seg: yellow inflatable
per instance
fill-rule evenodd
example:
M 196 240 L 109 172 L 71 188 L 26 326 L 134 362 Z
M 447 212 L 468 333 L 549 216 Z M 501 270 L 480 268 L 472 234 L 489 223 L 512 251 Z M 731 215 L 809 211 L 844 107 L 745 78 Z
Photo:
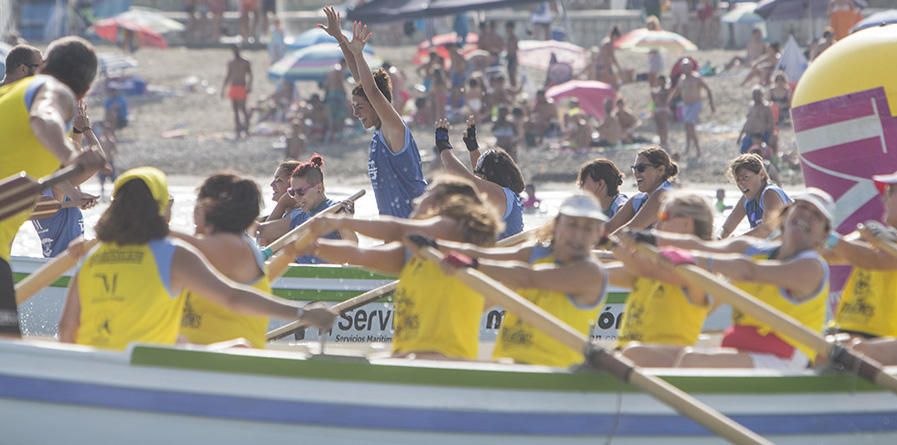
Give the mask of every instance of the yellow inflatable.
M 897 24 L 866 29 L 850 35 L 833 45 L 814 61 L 800 79 L 793 97 L 791 113 L 806 185 L 820 188 L 831 194 L 837 202 L 836 220 L 840 233 L 852 231 L 858 222 L 881 218 L 883 208 L 870 176 L 897 171 L 897 62 Z

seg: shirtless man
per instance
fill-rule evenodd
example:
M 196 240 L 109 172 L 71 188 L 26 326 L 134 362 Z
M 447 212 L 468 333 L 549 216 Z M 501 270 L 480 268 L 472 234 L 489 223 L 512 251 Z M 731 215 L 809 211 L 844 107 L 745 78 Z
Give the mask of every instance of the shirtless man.
M 764 98 L 764 92 L 762 88 L 758 86 L 752 90 L 753 103 L 748 112 L 746 120 L 737 141 L 740 145 L 740 151 L 742 154 L 747 153 L 751 146 L 762 142 L 769 143 L 774 133 L 775 125 L 772 109 Z
M 328 113 L 327 118 L 330 124 L 324 136 L 325 141 L 330 141 L 334 140 L 336 136 L 340 135 L 344 127 L 348 109 L 347 93 L 345 87 L 345 68 L 344 64 L 337 64 L 331 72 L 326 76 L 324 84 L 325 96 L 324 100 Z
M 532 129 L 536 143 L 540 144 L 545 135 L 552 125 L 557 125 L 558 117 L 558 111 L 556 105 L 545 98 L 545 90 L 541 89 L 537 91 L 536 98 L 531 114 L 531 121 L 529 127 Z
M 235 45 L 231 45 L 234 58 L 228 62 L 226 74 L 223 84 L 221 94 L 224 98 L 225 90 L 232 103 L 234 115 L 236 140 L 240 138 L 241 130 L 248 138 L 249 134 L 249 115 L 246 106 L 248 95 L 251 91 L 253 77 L 250 62 L 241 56 L 239 48 Z
M 622 69 L 615 56 L 615 52 L 614 41 L 621 37 L 621 32 L 616 25 L 611 30 L 608 36 L 603 39 L 594 60 L 595 65 L 594 70 L 597 80 L 607 83 L 618 88 L 618 78 L 616 73 Z
M 683 108 L 682 118 L 685 125 L 686 133 L 686 139 L 685 154 L 688 154 L 692 142 L 696 149 L 696 156 L 700 158 L 701 154 L 698 138 L 695 127 L 698 121 L 703 104 L 702 103 L 701 90 L 706 91 L 709 103 L 711 108 L 711 112 L 715 112 L 715 107 L 711 90 L 709 88 L 702 78 L 695 73 L 695 66 L 687 58 L 681 64 L 682 72 L 680 79 L 676 86 L 670 92 L 668 97 L 672 98 L 681 93 Z

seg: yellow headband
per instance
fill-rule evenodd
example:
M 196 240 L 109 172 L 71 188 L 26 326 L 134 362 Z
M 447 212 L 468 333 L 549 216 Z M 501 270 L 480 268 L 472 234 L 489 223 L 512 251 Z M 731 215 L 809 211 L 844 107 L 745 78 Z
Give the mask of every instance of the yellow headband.
M 160 214 L 164 214 L 168 206 L 170 197 L 168 189 L 167 179 L 165 173 L 158 169 L 153 167 L 139 167 L 127 171 L 118 177 L 114 184 L 113 195 L 126 183 L 132 180 L 137 179 L 145 183 L 153 198 L 159 206 L 159 210 Z

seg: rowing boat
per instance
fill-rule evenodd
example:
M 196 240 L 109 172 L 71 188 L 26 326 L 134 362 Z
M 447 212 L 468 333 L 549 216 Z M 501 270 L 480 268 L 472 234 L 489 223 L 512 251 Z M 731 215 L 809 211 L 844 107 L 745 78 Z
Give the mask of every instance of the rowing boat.
M 330 265 L 294 265 L 272 286 L 275 295 L 292 300 L 310 302 L 339 302 L 391 282 L 394 278 L 353 267 Z M 379 301 L 345 313 L 337 321 L 333 330 L 325 334 L 328 342 L 347 343 L 371 343 L 392 341 L 392 299 L 388 296 Z M 20 307 L 23 331 L 26 335 L 39 336 L 51 336 L 55 335 L 71 271 Z M 609 292 L 606 305 L 596 321 L 592 334 L 594 340 L 613 341 L 621 324 L 628 289 L 613 288 Z M 503 311 L 499 308 L 491 308 L 482 316 L 480 336 L 481 342 L 490 343 L 494 341 L 503 317 Z M 11 263 L 15 280 L 19 281 L 45 263 L 45 258 L 13 257 Z M 705 330 L 720 330 L 729 324 L 730 318 L 726 309 L 715 311 L 705 324 Z M 307 340 L 317 340 L 319 335 L 315 329 L 298 335 Z M 272 327 L 279 326 L 283 323 L 273 322 Z
M 0 415 L 4 420 L 4 443 L 115 443 L 125 438 L 133 444 L 186 443 L 244 444 L 255 443 L 400 444 L 593 444 L 597 443 L 632 444 L 690 444 L 721 443 L 720 439 L 650 397 L 600 371 L 482 363 L 442 362 L 318 355 L 295 351 L 234 349 L 216 352 L 204 347 L 134 345 L 127 351 L 115 352 L 35 340 L 16 341 L 0 340 Z M 652 372 L 778 444 L 880 444 L 897 442 L 897 396 L 850 375 L 752 370 L 659 370 Z

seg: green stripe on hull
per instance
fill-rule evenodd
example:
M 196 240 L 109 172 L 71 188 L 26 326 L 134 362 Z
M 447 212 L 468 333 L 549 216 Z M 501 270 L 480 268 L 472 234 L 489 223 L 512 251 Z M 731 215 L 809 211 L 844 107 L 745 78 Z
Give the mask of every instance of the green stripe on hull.
M 331 279 L 355 279 L 378 280 L 395 280 L 395 277 L 379 274 L 362 269 L 353 267 L 333 266 L 293 266 L 288 269 L 284 276 L 290 278 L 308 278 Z
M 274 357 L 254 357 L 202 351 L 192 351 L 150 346 L 137 346 L 132 350 L 131 363 L 135 365 L 280 377 L 294 377 L 367 383 L 410 384 L 443 387 L 458 387 L 509 390 L 528 390 L 582 392 L 634 392 L 638 390 L 628 385 L 622 384 L 605 372 L 532 371 L 489 369 L 449 369 L 430 367 L 371 364 L 362 359 L 334 357 L 316 357 L 305 360 Z M 881 391 L 872 384 L 849 375 L 832 374 L 815 376 L 661 376 L 667 381 L 689 393 L 773 395 Z

